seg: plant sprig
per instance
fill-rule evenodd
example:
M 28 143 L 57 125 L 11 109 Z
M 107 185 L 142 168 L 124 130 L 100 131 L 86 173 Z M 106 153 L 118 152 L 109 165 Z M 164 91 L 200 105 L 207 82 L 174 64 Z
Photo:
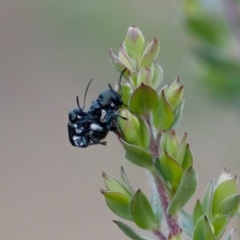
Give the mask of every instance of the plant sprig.
M 122 182 L 105 174 L 103 176 L 107 190 L 101 190 L 109 208 L 120 217 L 135 223 L 137 227 L 152 232 L 160 240 L 183 240 L 185 233 L 195 240 L 216 240 L 221 238 L 231 218 L 237 211 L 240 201 L 240 197 L 237 186 L 236 177 L 232 176 L 230 172 L 225 169 L 220 176 L 216 185 L 212 179 L 207 187 L 202 201 L 198 200 L 196 204 L 192 215 L 185 212 L 183 208 L 195 192 L 198 185 L 197 174 L 193 164 L 193 156 L 185 133 L 182 139 L 178 137 L 175 129 L 181 119 L 184 97 L 184 89 L 178 78 L 169 86 L 165 86 L 159 89 L 163 76 L 163 72 L 156 60 L 159 50 L 159 43 L 156 38 L 146 43 L 142 32 L 136 26 L 131 26 L 128 30 L 124 41 L 117 56 L 110 50 L 111 61 L 117 70 L 121 72 L 127 68 L 124 74 L 127 83 L 121 85 L 122 96 L 127 107 L 120 109 L 119 114 L 125 118 L 118 118 L 118 125 L 119 139 L 125 150 L 125 158 L 132 163 L 145 169 L 151 174 L 155 186 L 152 191 L 151 200 L 148 199 L 141 189 L 134 191 L 129 182 L 125 171 L 121 168 Z M 114 221 L 129 238 L 136 240 L 144 240 L 151 239 L 135 232 L 131 227 L 120 221 Z M 233 232 L 232 230 L 225 239 L 230 240 Z

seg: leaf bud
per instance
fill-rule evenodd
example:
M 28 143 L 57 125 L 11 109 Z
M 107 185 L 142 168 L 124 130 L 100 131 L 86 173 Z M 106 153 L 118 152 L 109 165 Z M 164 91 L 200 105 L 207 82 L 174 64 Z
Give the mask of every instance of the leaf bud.
M 143 35 L 140 29 L 135 26 L 131 26 L 127 31 L 127 33 L 123 45 L 127 53 L 130 57 L 131 59 L 136 61 L 137 62 L 139 61 L 142 56 L 143 53 L 145 48 L 145 40 Z
M 146 48 L 142 60 L 141 58 L 140 68 L 145 67 L 150 67 L 154 62 L 158 54 L 160 48 L 158 40 L 155 38 L 150 42 L 148 43 Z
M 139 146 L 139 147 L 147 150 L 150 142 L 150 135 L 148 127 L 146 123 L 143 119 L 132 114 L 126 109 L 123 109 L 119 112 L 121 116 L 125 118 L 125 119 L 119 117 L 118 119 L 118 123 L 119 129 L 122 135 L 122 138 L 127 142 L 134 145 Z

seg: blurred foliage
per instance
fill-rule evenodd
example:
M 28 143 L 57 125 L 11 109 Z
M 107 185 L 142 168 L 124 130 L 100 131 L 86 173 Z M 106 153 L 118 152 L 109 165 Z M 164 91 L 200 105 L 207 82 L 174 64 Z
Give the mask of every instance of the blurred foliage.
M 199 66 L 204 74 L 198 77 L 208 85 L 213 94 L 219 102 L 223 101 L 239 107 L 240 103 L 240 1 L 234 0 L 220 1 L 222 0 L 182 0 L 182 13 L 183 22 L 187 30 L 192 36 L 194 40 L 194 48 L 193 52 L 199 61 Z

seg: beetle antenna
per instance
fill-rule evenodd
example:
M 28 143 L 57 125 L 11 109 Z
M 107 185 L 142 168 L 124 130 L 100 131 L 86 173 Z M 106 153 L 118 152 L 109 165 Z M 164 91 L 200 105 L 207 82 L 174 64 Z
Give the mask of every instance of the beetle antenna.
M 108 85 L 109 87 L 115 96 L 118 98 L 117 93 L 116 95 L 115 91 L 109 83 Z
M 77 95 L 76 99 L 77 105 L 78 106 L 80 110 L 82 110 L 81 106 L 80 108 L 79 99 Z
M 84 110 L 85 106 L 85 102 L 87 93 L 90 85 L 93 79 L 93 77 L 89 82 L 86 89 L 84 96 L 84 102 L 82 110 Z
M 121 80 L 124 73 L 127 69 L 126 67 L 121 73 L 120 76 L 118 84 L 119 84 L 120 88 L 120 96 L 122 96 L 122 95 Z M 109 87 L 116 97 L 118 97 L 110 84 L 108 84 Z
M 122 96 L 122 91 L 121 84 L 121 80 L 124 73 L 127 69 L 126 67 L 121 73 L 119 78 L 120 92 L 120 96 Z

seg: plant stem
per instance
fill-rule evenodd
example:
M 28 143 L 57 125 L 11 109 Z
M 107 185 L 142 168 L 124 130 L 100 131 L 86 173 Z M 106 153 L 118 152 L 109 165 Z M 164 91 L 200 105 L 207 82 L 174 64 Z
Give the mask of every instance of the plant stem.
M 150 140 L 150 153 L 151 153 L 153 157 L 158 157 L 159 155 L 159 142 L 161 135 L 162 134 L 158 134 L 155 140 L 154 135 L 154 134 L 152 126 L 150 119 L 150 117 L 148 116 L 146 117 L 145 118 L 145 119 L 148 125 L 149 126 L 151 139 Z
M 159 176 L 158 173 L 157 169 L 154 169 L 155 172 L 152 172 L 152 176 L 153 176 L 156 187 L 162 206 L 163 211 L 169 228 L 170 234 L 168 235 L 176 236 L 180 235 L 182 231 L 179 225 L 177 217 L 167 214 L 167 210 L 169 205 L 169 199 L 166 188 Z M 150 130 L 151 139 L 150 144 L 150 151 L 153 157 L 159 157 L 159 147 L 161 135 L 161 133 L 158 133 L 155 138 L 154 135 L 154 131 L 150 120 L 149 116 L 145 118 Z M 162 240 L 162 238 L 158 238 L 160 239 Z
M 179 225 L 177 217 L 167 214 L 167 209 L 169 205 L 169 198 L 167 194 L 167 190 L 165 186 L 161 180 L 157 175 L 158 174 L 154 174 L 154 181 L 156 185 L 157 190 L 162 204 L 163 211 L 165 215 L 167 223 L 169 228 L 170 234 L 172 234 L 174 236 L 180 235 L 182 231 Z
M 158 237 L 159 240 L 167 240 L 167 238 L 159 231 L 155 231 L 152 233 L 154 233 L 156 237 Z

